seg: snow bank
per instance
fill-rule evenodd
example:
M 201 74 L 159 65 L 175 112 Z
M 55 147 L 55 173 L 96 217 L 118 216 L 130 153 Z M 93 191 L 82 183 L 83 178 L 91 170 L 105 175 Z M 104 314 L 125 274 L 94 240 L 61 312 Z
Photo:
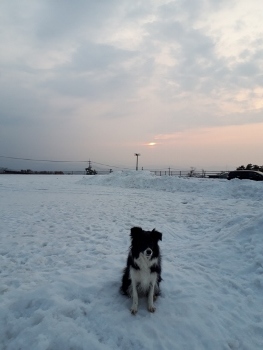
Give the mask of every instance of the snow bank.
M 235 180 L 189 179 L 174 177 L 159 177 L 147 172 L 120 172 L 102 176 L 0 176 L 0 334 L 0 349 L 12 350 L 122 349 L 205 349 L 209 350 L 236 349 L 256 350 L 263 348 L 263 285 L 262 230 L 263 224 L 262 193 L 262 183 Z M 135 225 L 140 225 L 146 229 L 156 228 L 163 233 L 163 240 L 160 244 L 163 255 L 163 270 L 162 295 L 156 302 L 157 311 L 153 315 L 147 311 L 146 301 L 141 299 L 137 316 L 132 316 L 129 311 L 131 301 L 119 294 L 118 290 L 129 244 L 129 229 Z
M 85 185 L 95 185 L 116 187 L 136 189 L 145 189 L 157 191 L 192 193 L 201 195 L 232 198 L 243 199 L 261 200 L 263 195 L 263 187 L 261 182 L 253 182 L 253 185 L 250 180 L 244 180 L 234 179 L 230 181 L 223 179 L 214 179 L 172 176 L 157 176 L 149 171 L 118 171 L 108 175 L 86 176 L 79 182 Z

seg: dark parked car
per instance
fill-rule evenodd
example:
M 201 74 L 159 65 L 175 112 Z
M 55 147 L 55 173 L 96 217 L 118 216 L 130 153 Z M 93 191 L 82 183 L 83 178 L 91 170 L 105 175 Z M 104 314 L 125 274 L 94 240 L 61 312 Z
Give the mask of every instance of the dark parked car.
M 230 180 L 235 178 L 242 179 L 246 179 L 258 181 L 263 181 L 263 173 L 258 171 L 248 170 L 236 170 L 238 171 L 233 171 L 229 172 L 227 179 Z
M 208 178 L 220 178 L 227 179 L 229 172 L 225 171 L 226 172 L 222 172 L 217 174 L 208 175 Z

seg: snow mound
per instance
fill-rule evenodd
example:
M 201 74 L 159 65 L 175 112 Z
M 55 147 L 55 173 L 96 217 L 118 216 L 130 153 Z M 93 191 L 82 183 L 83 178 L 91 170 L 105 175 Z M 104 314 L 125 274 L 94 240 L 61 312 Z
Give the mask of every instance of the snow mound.
M 94 185 L 116 187 L 131 189 L 162 191 L 174 193 L 189 193 L 206 196 L 211 196 L 223 198 L 228 198 L 260 200 L 263 198 L 263 183 L 246 180 L 242 180 L 236 179 L 229 181 L 225 179 L 214 179 L 172 176 L 157 176 L 153 173 L 149 171 L 118 171 L 107 175 L 85 176 L 78 182 L 83 185 Z

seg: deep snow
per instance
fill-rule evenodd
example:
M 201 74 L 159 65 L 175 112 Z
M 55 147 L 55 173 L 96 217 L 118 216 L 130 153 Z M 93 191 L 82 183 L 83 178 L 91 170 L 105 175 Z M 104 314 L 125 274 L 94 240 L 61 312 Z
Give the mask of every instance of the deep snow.
M 159 177 L 146 172 L 117 172 L 109 175 L 81 176 L 0 175 L 0 349 L 16 350 L 117 349 L 214 349 L 263 349 L 263 211 L 262 207 L 263 183 L 250 181 L 167 177 Z M 145 299 L 140 300 L 138 315 L 132 316 L 129 311 L 131 301 L 119 294 L 121 275 L 127 257 L 130 227 L 138 225 L 148 230 L 155 228 L 163 233 L 163 240 L 160 244 L 163 256 L 163 269 L 162 296 L 156 302 L 157 311 L 153 314 L 147 311 Z

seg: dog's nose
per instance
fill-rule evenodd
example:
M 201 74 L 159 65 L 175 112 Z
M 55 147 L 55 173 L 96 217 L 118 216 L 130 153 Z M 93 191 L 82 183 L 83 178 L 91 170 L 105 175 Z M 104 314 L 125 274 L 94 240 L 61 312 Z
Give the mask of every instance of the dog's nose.
M 146 249 L 146 254 L 149 255 L 153 254 L 152 253 L 152 250 L 149 248 Z

